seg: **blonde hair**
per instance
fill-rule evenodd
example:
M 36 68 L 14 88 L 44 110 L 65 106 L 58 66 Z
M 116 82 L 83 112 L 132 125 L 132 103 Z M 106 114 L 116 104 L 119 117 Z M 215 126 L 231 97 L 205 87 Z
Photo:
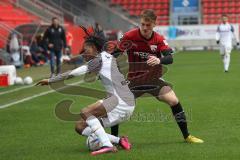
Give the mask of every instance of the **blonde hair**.
M 148 21 L 154 21 L 155 22 L 157 18 L 157 17 L 154 10 L 150 9 L 145 9 L 147 10 L 143 10 L 140 15 L 140 18 L 142 18 Z

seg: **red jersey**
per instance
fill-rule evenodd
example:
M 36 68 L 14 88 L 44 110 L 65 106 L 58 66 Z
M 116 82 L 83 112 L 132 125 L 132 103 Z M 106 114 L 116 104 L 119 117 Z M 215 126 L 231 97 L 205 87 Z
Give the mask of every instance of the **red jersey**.
M 150 82 L 153 80 L 159 79 L 162 75 L 162 65 L 160 64 L 152 67 L 152 66 L 147 65 L 146 61 L 148 60 L 149 55 L 153 55 L 159 58 L 161 58 L 166 53 L 173 50 L 168 46 L 168 45 L 164 37 L 155 32 L 153 32 L 152 36 L 148 39 L 147 39 L 141 35 L 139 27 L 126 32 L 121 40 L 121 49 L 127 50 L 128 56 L 129 67 L 128 80 L 133 81 L 138 84 L 147 84 L 145 83 Z

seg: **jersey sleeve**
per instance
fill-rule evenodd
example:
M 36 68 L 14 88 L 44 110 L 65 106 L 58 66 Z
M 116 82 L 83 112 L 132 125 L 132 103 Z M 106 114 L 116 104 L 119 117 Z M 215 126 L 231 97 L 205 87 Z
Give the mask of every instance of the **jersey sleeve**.
M 101 57 L 97 57 L 91 60 L 86 64 L 79 67 L 71 71 L 70 74 L 72 76 L 80 76 L 89 72 L 99 72 L 102 66 L 102 61 Z
M 74 77 L 83 75 L 89 72 L 99 72 L 102 66 L 102 61 L 100 57 L 97 57 L 91 60 L 86 64 L 79 67 L 73 70 L 65 72 L 49 79 L 49 83 L 54 83 L 60 81 L 61 81 Z
M 231 24 L 231 29 L 232 39 L 235 40 L 236 43 L 239 43 L 239 36 L 235 35 L 234 30 L 233 24 L 232 26 Z
M 133 45 L 133 43 L 128 35 L 128 32 L 127 34 L 126 32 L 120 40 L 119 44 L 118 45 L 118 49 L 122 51 L 125 51 L 130 49 Z
M 84 66 L 81 66 L 73 70 L 68 74 L 71 76 L 79 76 L 87 73 L 88 71 L 88 69 L 87 65 L 82 65 Z
M 120 41 L 124 40 L 128 40 L 128 33 L 127 33 L 123 34 L 123 35 L 120 40 Z
M 49 79 L 49 83 L 53 83 L 65 80 L 73 77 L 82 75 L 88 72 L 88 68 L 87 65 L 83 65 L 73 70 L 62 73 L 56 76 L 52 77 Z
M 87 67 L 89 72 L 99 72 L 101 70 L 102 64 L 102 59 L 99 55 L 99 57 L 97 57 L 93 59 L 88 62 Z
M 160 43 L 158 45 L 158 49 L 163 56 L 167 56 L 168 55 L 173 54 L 173 51 L 171 47 L 170 48 L 165 38 L 162 37 L 161 40 L 159 37 L 159 41 Z

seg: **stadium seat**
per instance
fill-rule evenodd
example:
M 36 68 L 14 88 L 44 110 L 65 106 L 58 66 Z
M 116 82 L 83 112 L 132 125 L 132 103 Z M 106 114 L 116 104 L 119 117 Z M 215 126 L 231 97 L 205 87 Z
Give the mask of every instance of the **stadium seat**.
M 147 9 L 148 8 L 148 4 L 143 4 L 141 8 L 142 9 Z
M 155 7 L 156 10 L 164 9 L 164 6 L 161 4 L 156 4 Z
M 155 8 L 155 4 L 149 4 L 147 9 L 154 9 Z
M 1 0 L 0 7 L 0 23 L 2 23 L 11 28 L 14 28 L 19 25 L 27 23 L 31 23 L 36 21 L 40 19 L 39 18 L 19 8 L 15 7 L 7 0 Z M 5 37 L 8 37 L 9 33 L 6 29 L 0 28 L 0 34 Z M 2 43 L 1 42 L 0 48 L 4 48 L 6 42 Z
M 135 11 L 134 10 L 130 10 L 129 13 L 132 17 L 133 16 L 135 15 Z
M 142 8 L 143 7 L 139 4 L 135 5 L 135 7 L 136 10 L 141 10 Z
M 129 5 L 129 10 L 131 10 L 135 9 L 135 5 L 134 4 L 130 4 L 132 5 Z
M 240 8 L 236 8 L 236 11 L 235 9 L 236 14 L 240 14 Z
M 201 1 L 202 7 L 202 13 L 203 23 L 206 24 L 212 24 L 219 23 L 219 20 L 222 14 L 228 14 L 230 18 L 229 19 L 230 22 L 232 23 L 236 23 L 238 18 L 239 20 L 240 18 L 240 1 L 238 0 L 203 0 Z M 210 20 L 208 19 L 209 15 L 214 15 L 213 19 L 218 19 L 216 20 Z M 238 14 L 238 16 L 233 16 L 234 14 Z
M 136 16 L 140 15 L 141 11 L 144 9 L 155 9 L 158 16 L 166 17 L 168 18 L 164 18 L 160 20 L 162 21 L 157 24 L 164 25 L 170 24 L 169 23 L 169 0 L 111 0 L 110 2 L 111 6 L 113 4 L 117 5 L 121 5 L 124 9 L 128 11 L 128 13 L 132 16 Z M 165 22 L 162 22 L 163 21 Z

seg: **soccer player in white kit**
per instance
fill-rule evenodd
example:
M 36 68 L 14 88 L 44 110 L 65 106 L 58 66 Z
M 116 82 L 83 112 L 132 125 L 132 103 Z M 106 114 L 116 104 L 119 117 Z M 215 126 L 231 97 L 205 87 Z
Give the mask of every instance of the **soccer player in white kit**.
M 128 83 L 118 69 L 116 59 L 110 54 L 102 50 L 104 44 L 100 38 L 94 36 L 90 36 L 85 40 L 84 47 L 84 57 L 88 63 L 75 69 L 61 74 L 55 77 L 48 79 L 44 79 L 37 83 L 37 85 L 46 85 L 67 79 L 72 77 L 79 76 L 83 75 L 87 73 L 98 73 L 100 79 L 107 92 L 108 96 L 104 99 L 100 100 L 95 103 L 88 106 L 82 109 L 80 114 L 81 118 L 76 124 L 75 130 L 81 135 L 86 136 L 90 136 L 93 132 L 97 136 L 103 146 L 98 150 L 91 153 L 92 155 L 96 155 L 110 152 L 114 152 L 118 149 L 111 144 L 114 143 L 119 144 L 123 149 L 130 150 L 131 145 L 128 141 L 128 137 L 116 137 L 105 132 L 104 127 L 110 127 L 120 123 L 127 120 L 132 114 L 134 110 L 135 106 L 135 101 L 134 96 L 128 87 Z
M 232 49 L 233 43 L 233 39 L 235 39 L 237 43 L 238 46 L 239 44 L 238 36 L 237 38 L 234 34 L 234 29 L 232 25 L 228 23 L 228 19 L 227 15 L 222 15 L 222 23 L 218 26 L 216 34 L 216 41 L 220 46 L 220 55 L 221 55 L 224 66 L 224 72 L 228 72 L 230 63 L 230 56 Z

